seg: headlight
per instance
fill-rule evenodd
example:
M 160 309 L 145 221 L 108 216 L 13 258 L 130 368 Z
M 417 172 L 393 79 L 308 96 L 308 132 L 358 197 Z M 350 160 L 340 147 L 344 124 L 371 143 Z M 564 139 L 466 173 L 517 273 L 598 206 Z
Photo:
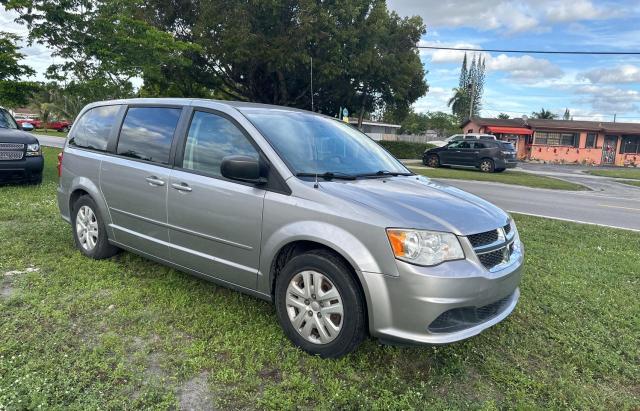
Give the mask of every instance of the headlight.
M 436 265 L 444 261 L 453 260 L 464 259 L 464 253 L 458 240 L 454 234 L 448 233 L 419 230 L 395 229 L 387 229 L 387 234 L 393 251 L 396 258 L 418 265 L 431 266 Z
M 33 144 L 28 144 L 27 146 L 27 150 L 26 155 L 29 156 L 37 156 L 41 155 L 41 148 L 38 142 Z

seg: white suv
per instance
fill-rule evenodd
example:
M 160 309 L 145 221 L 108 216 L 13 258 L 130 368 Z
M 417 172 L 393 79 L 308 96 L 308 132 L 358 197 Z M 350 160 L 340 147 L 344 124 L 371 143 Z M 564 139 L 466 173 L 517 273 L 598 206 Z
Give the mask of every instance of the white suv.
M 434 141 L 428 142 L 438 147 L 444 146 L 452 142 L 459 141 L 467 139 L 482 140 L 496 140 L 496 137 L 494 135 L 475 133 L 470 133 L 466 134 L 455 134 L 443 140 Z

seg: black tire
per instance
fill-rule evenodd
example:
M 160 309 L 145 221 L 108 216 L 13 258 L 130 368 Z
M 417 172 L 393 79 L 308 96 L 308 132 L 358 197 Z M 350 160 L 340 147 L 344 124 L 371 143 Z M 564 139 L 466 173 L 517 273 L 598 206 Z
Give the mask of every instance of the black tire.
M 93 259 L 105 259 L 111 257 L 119 252 L 119 249 L 108 242 L 108 240 L 104 221 L 94 200 L 89 195 L 83 195 L 73 204 L 71 217 L 72 225 L 72 230 L 75 246 L 85 255 Z M 97 241 L 94 247 L 90 249 L 83 247 L 80 240 L 76 226 L 79 211 L 84 206 L 89 207 L 93 213 L 98 229 Z
M 481 171 L 486 173 L 490 173 L 494 172 L 495 168 L 495 164 L 494 164 L 493 160 L 492 160 L 488 158 L 485 158 L 479 161 L 478 167 Z
M 367 335 L 364 299 L 351 270 L 342 259 L 330 251 L 319 249 L 296 256 L 288 261 L 276 279 L 275 292 L 276 313 L 280 324 L 287 337 L 298 347 L 310 354 L 319 356 L 323 358 L 336 358 L 341 357 L 353 351 L 360 345 Z M 296 275 L 307 270 L 317 271 L 331 281 L 336 288 L 342 301 L 344 315 L 341 319 L 341 328 L 335 339 L 328 343 L 320 344 L 309 341 L 298 332 L 290 319 L 286 304 L 287 290 L 290 283 Z
M 57 131 L 61 132 L 68 132 L 69 128 L 66 126 L 63 127 Z
M 440 167 L 440 163 L 438 155 L 433 154 L 428 157 L 426 165 L 432 168 L 436 168 Z

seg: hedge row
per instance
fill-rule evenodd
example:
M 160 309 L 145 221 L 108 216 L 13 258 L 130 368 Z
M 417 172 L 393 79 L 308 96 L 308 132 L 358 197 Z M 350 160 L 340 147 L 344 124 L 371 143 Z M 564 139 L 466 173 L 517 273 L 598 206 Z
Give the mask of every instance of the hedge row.
M 426 143 L 417 143 L 397 141 L 378 141 L 378 143 L 388 150 L 394 156 L 399 159 L 421 159 L 423 153 L 426 149 L 435 147 L 434 145 Z

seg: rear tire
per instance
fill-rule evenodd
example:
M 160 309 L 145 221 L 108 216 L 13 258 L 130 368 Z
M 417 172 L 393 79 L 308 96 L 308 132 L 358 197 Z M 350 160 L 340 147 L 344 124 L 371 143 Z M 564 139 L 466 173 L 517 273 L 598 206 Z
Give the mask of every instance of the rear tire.
M 330 251 L 319 249 L 296 256 L 288 261 L 276 279 L 275 294 L 276 313 L 283 331 L 294 344 L 311 355 L 317 355 L 323 358 L 336 358 L 341 357 L 353 351 L 359 346 L 366 336 L 365 306 L 363 297 L 350 269 L 344 261 Z
M 493 160 L 486 158 L 481 160 L 478 166 L 481 172 L 490 173 L 494 172 L 495 168 L 495 164 L 494 164 Z
M 94 259 L 103 259 L 111 257 L 119 252 L 119 249 L 108 242 L 104 221 L 100 215 L 99 210 L 94 200 L 89 195 L 84 195 L 77 200 L 74 204 L 71 218 L 74 241 L 77 248 L 85 255 Z
M 427 166 L 431 167 L 432 168 L 436 168 L 440 167 L 440 163 L 439 158 L 438 156 L 434 154 L 435 155 L 430 155 L 427 160 Z

